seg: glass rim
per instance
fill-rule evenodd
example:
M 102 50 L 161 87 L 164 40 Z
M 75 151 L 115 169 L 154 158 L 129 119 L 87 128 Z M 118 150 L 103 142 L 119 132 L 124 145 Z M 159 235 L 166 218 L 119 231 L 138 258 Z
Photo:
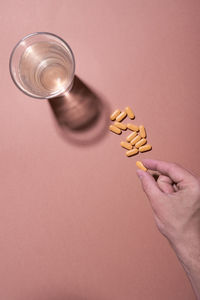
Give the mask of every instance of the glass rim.
M 19 40 L 12 50 L 9 60 L 9 69 L 10 75 L 14 83 L 18 89 L 28 96 L 38 99 L 50 99 L 58 96 L 64 93 L 67 89 L 64 89 L 57 92 L 56 93 L 46 97 L 39 96 L 35 96 L 26 91 L 18 84 L 13 75 L 12 70 L 12 61 L 14 53 L 17 48 L 23 41 L 32 36 L 39 35 L 49 35 L 54 37 L 58 39 L 59 40 L 61 40 L 68 49 L 70 53 L 72 58 L 73 66 L 72 78 L 68 86 L 69 87 L 71 86 L 74 79 L 75 71 L 75 58 L 72 50 L 68 43 L 63 39 L 59 36 L 55 34 L 48 32 L 33 32 L 35 33 L 31 33 L 23 37 L 23 38 Z

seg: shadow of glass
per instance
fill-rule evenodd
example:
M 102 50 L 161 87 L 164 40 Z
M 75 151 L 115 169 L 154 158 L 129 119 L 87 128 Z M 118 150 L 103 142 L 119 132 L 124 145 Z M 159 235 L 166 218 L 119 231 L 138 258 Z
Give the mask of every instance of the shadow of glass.
M 55 118 L 56 122 L 56 126 L 59 132 L 64 139 L 75 144 L 84 146 L 88 145 L 93 144 L 100 141 L 104 137 L 108 131 L 110 110 L 108 104 L 100 98 L 100 96 L 90 88 L 79 78 L 75 76 L 73 88 L 70 92 L 58 97 L 48 100 L 53 114 Z

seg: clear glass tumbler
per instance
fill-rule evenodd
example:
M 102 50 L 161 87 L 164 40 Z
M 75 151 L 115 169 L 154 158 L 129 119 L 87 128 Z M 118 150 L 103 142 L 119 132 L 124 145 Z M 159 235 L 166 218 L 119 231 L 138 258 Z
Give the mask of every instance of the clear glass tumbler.
M 12 51 L 9 64 L 11 77 L 18 88 L 29 96 L 36 98 L 45 99 L 43 98 L 49 99 L 61 95 L 66 92 L 69 92 L 73 85 L 75 70 L 75 61 L 73 53 L 69 45 L 61 38 L 51 33 L 43 32 L 38 32 L 27 35 L 19 41 Z

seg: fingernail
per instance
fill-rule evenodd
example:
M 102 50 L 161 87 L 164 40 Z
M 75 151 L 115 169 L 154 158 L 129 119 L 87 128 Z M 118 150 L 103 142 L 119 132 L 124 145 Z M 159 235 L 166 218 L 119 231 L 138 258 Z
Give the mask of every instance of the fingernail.
M 137 175 L 140 179 L 143 175 L 143 172 L 145 171 L 140 170 L 136 170 Z

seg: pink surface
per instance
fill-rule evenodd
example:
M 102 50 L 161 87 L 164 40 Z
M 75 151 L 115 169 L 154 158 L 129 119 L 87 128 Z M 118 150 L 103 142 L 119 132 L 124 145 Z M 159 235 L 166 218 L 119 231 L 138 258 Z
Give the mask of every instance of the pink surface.
M 1 43 L 0 61 L 1 65 L 0 77 L 1 87 L 0 118 L 1 133 L 0 161 L 1 194 L 0 207 L 0 299 L 5 300 L 144 300 L 182 300 L 195 299 L 192 290 L 184 272 L 167 242 L 156 229 L 148 201 L 145 197 L 135 173 L 135 157 L 127 159 L 123 150 L 119 145 L 121 138 L 109 132 L 98 142 L 82 147 L 62 138 L 57 132 L 48 102 L 29 98 L 17 90 L 10 78 L 8 67 L 9 54 L 18 40 L 29 33 L 37 31 L 48 31 L 59 35 L 69 43 L 75 54 L 77 68 L 76 73 L 82 80 L 102 95 L 103 100 L 112 110 L 130 105 L 136 114 L 136 123 L 143 123 L 148 131 L 148 139 L 153 146 L 153 150 L 140 156 L 178 162 L 198 174 L 200 161 L 199 155 L 200 67 L 199 69 L 200 4 L 199 0 L 155 0 L 105 1 L 73 0 L 13 1 L 1 1 L 0 17 Z

